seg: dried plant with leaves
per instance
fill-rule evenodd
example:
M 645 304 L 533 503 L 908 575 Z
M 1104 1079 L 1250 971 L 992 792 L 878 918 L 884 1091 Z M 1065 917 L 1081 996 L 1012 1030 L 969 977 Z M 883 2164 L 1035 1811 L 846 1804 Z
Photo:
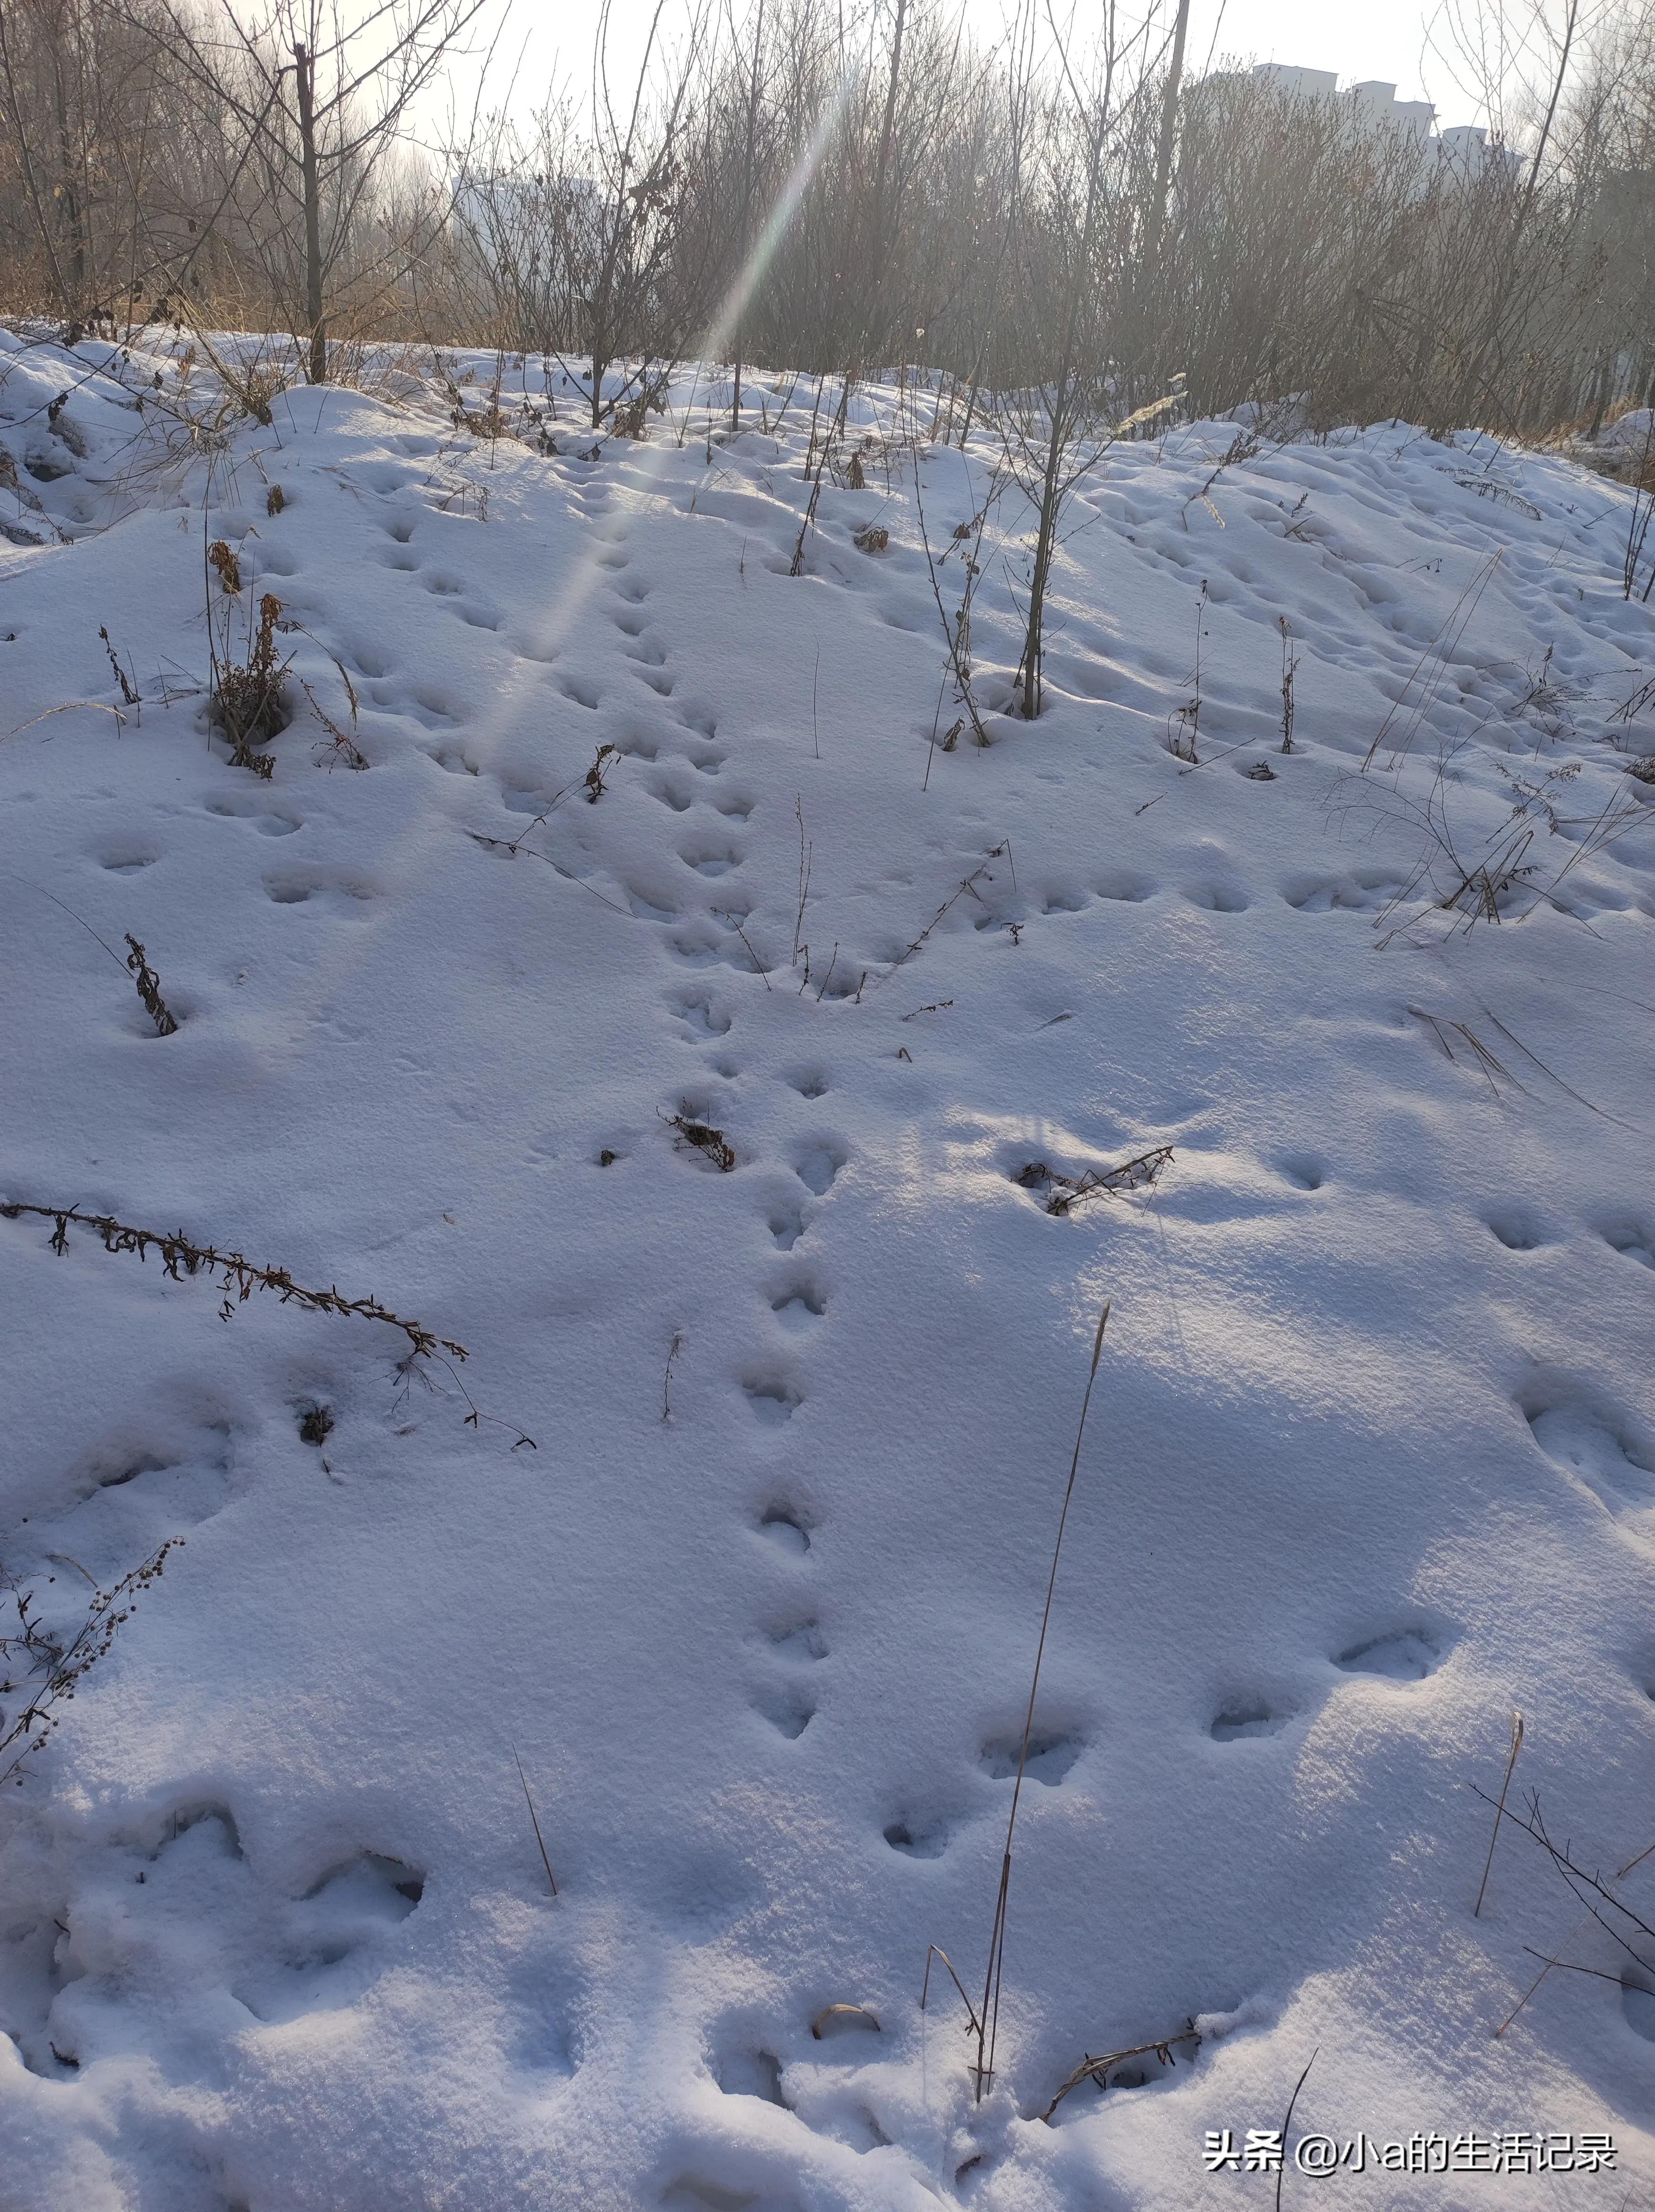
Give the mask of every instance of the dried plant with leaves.
M 179 1025 L 166 1004 L 161 991 L 159 975 L 148 965 L 144 945 L 128 932 L 125 939 L 129 951 L 125 964 L 135 977 L 137 992 L 160 1036 L 165 1036 L 175 1034 Z
M 723 1131 L 709 1124 L 680 1115 L 665 1117 L 682 1141 L 709 1159 L 722 1172 L 732 1171 L 737 1164 L 736 1155 Z
M 274 756 L 258 749 L 286 726 L 290 718 L 284 696 L 284 683 L 291 659 L 279 659 L 275 638 L 282 615 L 282 603 L 268 592 L 260 598 L 257 628 L 250 635 L 244 659 L 231 657 L 227 636 L 223 653 L 211 634 L 209 605 L 209 647 L 212 664 L 209 711 L 230 743 L 232 763 L 269 781 L 274 771 Z
M 227 594 L 238 594 L 243 587 L 239 556 L 225 540 L 212 541 L 208 549 L 208 561 L 219 577 L 222 591 Z

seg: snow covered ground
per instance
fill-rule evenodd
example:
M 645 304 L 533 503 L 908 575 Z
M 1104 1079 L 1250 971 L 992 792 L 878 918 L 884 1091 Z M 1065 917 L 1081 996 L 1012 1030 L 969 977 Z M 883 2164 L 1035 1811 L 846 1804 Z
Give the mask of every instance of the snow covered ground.
M 548 453 L 486 430 L 490 360 L 461 358 L 468 429 L 433 379 L 280 396 L 269 424 L 218 415 L 207 368 L 0 338 L 0 876 L 4 1200 L 173 1231 L 404 1316 L 470 1352 L 399 1378 L 396 1330 L 256 1293 L 223 1322 L 216 1288 L 28 1212 L 0 1222 L 0 1558 L 64 1640 L 102 1589 L 183 1537 L 0 1808 L 0 2192 L 6 2212 L 287 2212 L 287 2208 L 1150 2208 L 1273 2203 L 1278 2177 L 1223 2163 L 1296 2102 L 1282 2203 L 1620 2208 L 1655 2192 L 1655 1941 L 1591 1920 L 1538 1844 L 1508 1824 L 1473 1918 L 1516 1707 L 1526 1725 L 1511 1796 L 1607 1880 L 1655 1837 L 1655 1197 L 1650 1165 L 1655 787 L 1627 774 L 1655 715 L 1614 716 L 1655 671 L 1655 611 L 1622 595 L 1628 492 L 1563 460 L 1391 427 L 1251 452 L 1213 422 L 1115 449 L 1076 496 L 1056 578 L 1045 715 L 1007 716 L 1028 514 L 1008 492 L 986 520 L 973 634 L 990 745 L 933 746 L 958 716 L 893 387 L 858 400 L 865 489 L 828 481 L 795 577 L 812 391 L 755 386 L 743 434 L 712 443 L 688 376 L 646 441 L 591 443 L 564 394 Z M 1013 1871 L 996 2081 L 976 2102 L 964 2010 L 928 1944 L 979 1995 L 1040 1609 L 1100 1304 L 1114 1300 L 1055 1596 Z M 270 781 L 234 765 L 206 721 L 207 605 L 244 647 L 265 591 L 300 629 Z M 924 514 L 950 615 L 993 449 L 923 448 Z M 1071 1182 L 1167 1146 L 1152 1188 L 1051 1208 Z M 1201 2034 L 1139 2059 L 1040 2116 L 1082 2059 L 1153 2043 Z M 121 963 L 131 933 L 180 1026 L 161 1037 Z M 1420 2133 L 1441 2173 L 1385 2170 L 1382 2144 Z M 1282 752 L 1282 617 L 1297 660 L 1293 751 Z M 1335 2139 L 1334 2179 L 1290 2169 L 1302 2136 Z M 1655 1859 L 1616 1893 L 1655 1926 Z M 2 1735 L 40 1682 L 19 1653 Z M 209 541 L 238 555 L 239 594 L 204 563 Z

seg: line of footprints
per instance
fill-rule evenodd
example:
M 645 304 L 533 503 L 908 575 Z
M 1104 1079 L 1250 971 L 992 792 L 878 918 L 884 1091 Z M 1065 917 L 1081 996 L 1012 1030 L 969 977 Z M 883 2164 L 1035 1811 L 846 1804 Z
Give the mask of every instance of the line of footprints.
M 694 823 L 676 847 L 678 865 L 699 880 L 692 904 L 680 897 L 677 881 L 627 884 L 628 901 L 639 919 L 664 926 L 674 959 L 694 969 L 758 973 L 759 962 L 744 930 L 754 903 L 741 881 L 743 854 L 734 833 L 752 812 L 752 799 L 721 775 L 726 757 L 715 748 L 716 725 L 710 714 L 673 710 L 680 741 L 667 732 L 634 736 L 625 749 L 651 762 L 646 787 L 662 805 L 686 817 L 708 806 L 732 828 L 707 833 Z M 796 1604 L 779 1607 L 755 1638 L 760 1676 L 752 1698 L 755 1710 L 785 1739 L 797 1740 L 817 1710 L 811 1675 L 828 1650 L 814 1611 Z M 793 1146 L 789 1170 L 767 1178 L 761 1198 L 768 1233 L 778 1253 L 793 1254 L 848 1159 L 848 1149 L 832 1136 L 812 1135 Z M 605 520 L 597 563 L 609 572 L 610 618 L 625 641 L 621 650 L 658 697 L 671 697 L 675 686 L 668 654 L 647 627 L 648 586 L 633 574 L 623 532 Z M 703 1053 L 706 1074 L 722 1083 L 742 1073 L 726 1044 L 735 1018 L 711 975 L 674 988 L 669 1008 L 685 1042 Z M 779 1428 L 791 1419 L 803 1395 L 783 1340 L 743 1369 L 741 1386 L 752 1416 L 764 1426 Z M 814 1268 L 791 1261 L 772 1277 L 767 1297 L 780 1331 L 795 1340 L 812 1330 L 827 1310 L 827 1296 Z M 804 1515 L 789 1504 L 775 1504 L 762 1517 L 761 1534 L 788 1562 L 802 1565 L 811 1547 Z M 684 1091 L 677 1104 L 685 1122 L 716 1127 L 722 1110 L 712 1085 Z M 821 1097 L 829 1088 L 824 1071 L 814 1065 L 790 1075 L 789 1086 L 807 1100 Z

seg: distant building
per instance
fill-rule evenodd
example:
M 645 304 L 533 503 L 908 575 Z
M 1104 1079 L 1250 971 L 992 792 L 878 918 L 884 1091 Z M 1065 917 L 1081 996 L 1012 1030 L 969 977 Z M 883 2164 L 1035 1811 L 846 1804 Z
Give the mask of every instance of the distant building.
M 1365 128 L 1389 127 L 1407 134 L 1418 143 L 1424 161 L 1446 162 L 1468 178 L 1478 177 L 1494 166 L 1513 175 L 1524 167 L 1521 155 L 1497 142 L 1490 145 L 1485 129 L 1466 124 L 1434 132 L 1435 110 L 1431 102 L 1397 100 L 1395 82 L 1361 81 L 1340 89 L 1336 72 L 1275 63 L 1256 64 L 1251 71 L 1215 72 L 1191 88 L 1195 92 L 1251 83 L 1263 85 L 1289 98 L 1349 103 L 1355 120 Z

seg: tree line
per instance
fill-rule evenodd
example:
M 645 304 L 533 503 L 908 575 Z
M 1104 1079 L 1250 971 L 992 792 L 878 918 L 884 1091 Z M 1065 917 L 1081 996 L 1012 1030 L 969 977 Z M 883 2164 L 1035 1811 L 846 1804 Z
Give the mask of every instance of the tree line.
M 1468 165 L 1341 97 L 1308 96 L 1245 71 L 1191 76 L 1184 51 L 1188 0 L 1127 18 L 1106 2 L 1072 30 L 1032 0 L 995 40 L 974 36 L 944 0 L 658 0 L 637 63 L 619 73 L 605 0 L 588 74 L 438 125 L 444 93 L 475 77 L 483 0 L 383 0 L 349 19 L 316 0 L 0 0 L 0 313 L 123 333 L 151 322 L 282 332 L 311 380 L 344 377 L 373 340 L 482 346 L 561 362 L 558 404 L 600 429 L 642 432 L 679 363 L 715 361 L 737 424 L 750 378 L 780 371 L 831 380 L 840 409 L 855 382 L 922 362 L 946 392 L 927 428 L 961 437 L 985 404 L 1028 401 L 1020 471 L 1039 487 L 1055 422 L 1116 425 L 1173 394 L 1200 414 L 1252 402 L 1290 408 L 1294 428 L 1393 417 L 1531 434 L 1655 398 L 1655 8 L 1496 14 L 1493 0 L 1465 0 L 1447 27 L 1507 155 Z

